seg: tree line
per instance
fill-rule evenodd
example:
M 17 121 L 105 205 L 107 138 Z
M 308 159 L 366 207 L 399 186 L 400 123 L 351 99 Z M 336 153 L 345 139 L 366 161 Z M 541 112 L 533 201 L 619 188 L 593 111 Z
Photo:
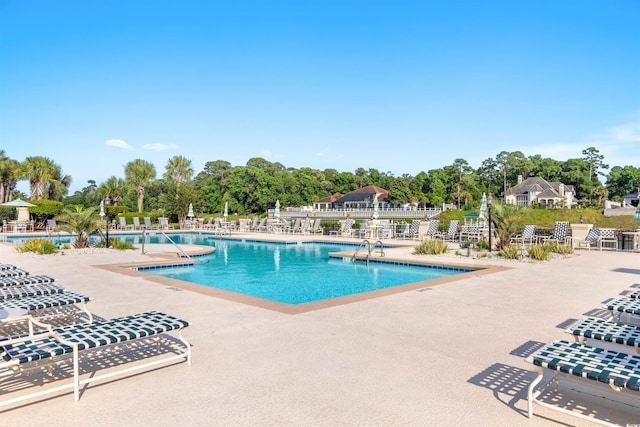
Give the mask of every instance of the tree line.
M 498 198 L 510 187 L 517 183 L 518 177 L 540 177 L 551 182 L 560 182 L 575 187 L 577 198 L 582 206 L 598 206 L 608 199 L 620 201 L 624 195 L 640 190 L 640 168 L 632 166 L 609 166 L 604 163 L 604 158 L 594 146 L 582 151 L 582 157 L 561 161 L 536 155 L 527 157 L 520 151 L 509 152 L 505 151 L 483 161 L 479 168 L 475 169 L 464 159 L 458 158 L 450 165 L 421 172 L 414 176 L 407 174 L 399 176 L 372 168 L 359 168 L 352 172 L 341 172 L 334 169 L 288 168 L 277 162 L 271 162 L 262 158 L 250 158 L 244 166 L 234 166 L 224 159 L 206 162 L 204 169 L 196 174 L 189 159 L 182 156 L 175 156 L 169 159 L 160 178 L 153 164 L 142 159 L 133 160 L 125 165 L 123 177 L 113 176 L 99 184 L 92 180 L 81 190 L 69 195 L 70 176 L 63 174 L 61 167 L 49 158 L 38 156 L 28 157 L 22 162 L 7 157 L 4 150 L 0 150 L 0 199 L 3 203 L 16 197 L 58 201 L 66 205 L 96 206 L 108 196 L 111 205 L 139 212 L 153 212 L 180 219 L 185 217 L 190 202 L 198 214 L 221 214 L 226 202 L 230 212 L 242 215 L 262 213 L 273 206 L 278 199 L 282 206 L 305 206 L 327 196 L 347 193 L 367 185 L 373 185 L 389 190 L 387 202 L 397 206 L 411 204 L 420 207 L 441 206 L 444 202 L 462 208 L 473 208 L 478 206 L 483 192 Z M 29 197 L 16 191 L 16 186 L 19 180 L 29 180 L 31 193 Z

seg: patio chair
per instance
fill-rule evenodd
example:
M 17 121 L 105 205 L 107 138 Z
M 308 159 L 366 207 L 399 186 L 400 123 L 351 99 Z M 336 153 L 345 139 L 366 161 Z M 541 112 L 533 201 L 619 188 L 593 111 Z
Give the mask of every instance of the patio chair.
M 129 230 L 133 228 L 133 225 L 131 225 L 127 224 L 126 219 L 125 217 L 119 217 L 118 229 L 121 230 Z
M 367 219 L 363 219 L 365 220 L 362 220 L 359 227 L 355 232 L 359 238 L 363 238 L 367 236 L 369 229 L 369 222 Z
M 63 292 L 44 295 L 38 295 L 12 299 L 0 300 L 0 312 L 12 309 L 24 310 L 24 314 L 36 317 L 40 320 L 49 319 L 56 317 L 72 315 L 75 323 L 76 313 L 77 309 L 74 305 L 82 304 L 82 309 L 88 316 L 88 323 L 93 322 L 93 317 L 87 308 L 87 304 L 93 298 L 74 292 Z
M 536 229 L 536 225 L 525 225 L 523 230 L 521 234 L 517 235 L 511 237 L 510 242 L 513 243 L 523 245 L 527 244 L 532 245 L 536 242 L 536 234 L 535 236 Z
M 594 246 L 598 247 L 599 242 L 600 238 L 600 229 L 596 228 L 591 228 L 588 232 L 586 237 L 582 240 L 577 240 L 576 244 L 576 248 L 585 248 L 589 250 Z
M 73 389 L 74 400 L 78 401 L 80 397 L 80 386 L 88 383 L 126 374 L 139 370 L 146 370 L 161 364 L 167 365 L 179 360 L 186 360 L 188 366 L 191 366 L 191 345 L 182 337 L 182 330 L 190 325 L 187 321 L 165 313 L 154 311 L 89 324 L 71 325 L 58 328 L 53 328 L 29 317 L 30 329 L 29 334 L 0 338 L 0 367 L 3 376 L 11 376 L 35 370 L 50 371 L 54 365 L 63 364 L 71 368 L 73 373 L 71 381 L 57 380 L 61 384 L 44 387 L 38 382 L 34 392 L 11 397 L 3 394 L 0 406 L 11 405 L 25 400 L 68 389 Z M 159 353 L 163 349 L 167 354 L 143 363 L 131 365 L 127 360 L 145 357 L 144 344 Z M 80 379 L 81 354 L 91 365 L 90 374 Z M 95 371 L 98 366 L 116 367 L 122 364 L 128 365 L 99 375 Z M 167 338 L 164 334 L 177 330 L 179 342 L 174 339 Z M 110 360 L 112 351 L 118 352 L 117 362 Z M 140 349 L 132 354 L 132 358 L 123 356 L 122 352 L 131 352 Z M 46 329 L 33 332 L 33 325 Z M 61 378 L 57 375 L 44 378 Z
M 162 230 L 167 230 L 169 229 L 169 225 L 168 218 L 164 217 L 160 217 L 159 219 L 158 217 L 159 229 Z
M 347 218 L 339 232 L 340 237 L 345 236 L 351 237 L 354 233 L 353 226 L 355 224 L 355 220 L 351 218 Z
M 144 217 L 143 219 L 145 228 L 148 230 L 154 230 L 158 228 L 152 224 L 151 219 L 150 217 Z
M 0 301 L 5 301 L 5 300 L 29 297 L 35 296 L 56 294 L 64 292 L 64 289 L 59 286 L 52 284 L 42 284 L 38 285 L 30 285 L 7 287 L 0 288 Z
M 600 250 L 606 247 L 605 246 L 617 251 L 618 245 L 618 240 L 617 233 L 616 229 L 610 228 L 600 228 L 600 238 L 598 244 Z
M 54 231 L 57 226 L 56 220 L 52 219 L 47 219 L 45 229 L 48 234 Z
M 429 220 L 424 230 L 419 230 L 419 237 L 421 237 L 423 241 L 426 240 L 433 239 L 436 234 L 438 233 L 438 229 L 440 221 L 438 220 Z
M 9 269 L 1 271 L 0 272 L 0 278 L 13 277 L 22 276 L 26 276 L 30 274 L 25 270 L 19 268 L 15 268 L 13 269 Z
M 288 232 L 293 234 L 296 233 L 300 233 L 301 231 L 301 220 L 300 218 L 296 218 L 292 226 L 288 227 L 287 230 Z
M 565 221 L 557 221 L 554 226 L 553 235 L 549 238 L 542 238 L 544 242 L 555 242 L 559 244 L 566 245 L 570 243 L 570 237 L 568 236 L 569 230 L 569 223 Z
M 0 264 L 0 271 L 8 270 L 12 270 L 18 268 L 14 265 L 10 264 Z
M 320 227 L 321 223 L 321 219 L 319 218 L 315 218 L 313 224 L 313 226 L 310 231 L 312 233 L 310 234 L 322 233 L 323 231 L 324 230 Z
M 249 227 L 249 231 L 256 232 L 258 227 L 259 222 L 259 218 L 257 217 L 258 216 L 254 217 Z
M 410 225 L 407 223 L 404 230 L 399 233 L 398 232 L 398 236 L 403 238 L 404 239 L 413 239 L 417 238 L 422 221 L 420 220 L 413 220 L 411 224 Z
M 51 283 L 55 281 L 55 279 L 49 276 L 43 275 L 29 275 L 25 276 L 7 277 L 0 278 L 0 288 L 6 287 L 17 286 L 33 285 L 40 284 L 46 284 Z
M 453 241 L 457 240 L 459 233 L 460 229 L 459 220 L 452 220 L 449 222 L 449 226 L 446 233 L 435 233 L 434 238 L 440 239 L 444 241 Z
M 141 226 L 140 219 L 139 217 L 134 217 L 132 218 L 133 222 L 133 227 L 132 225 L 133 230 L 141 230 Z

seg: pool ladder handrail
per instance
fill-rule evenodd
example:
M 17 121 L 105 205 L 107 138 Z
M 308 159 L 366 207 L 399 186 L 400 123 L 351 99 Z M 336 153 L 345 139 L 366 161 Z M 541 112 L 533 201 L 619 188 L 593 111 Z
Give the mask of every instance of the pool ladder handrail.
M 366 245 L 367 249 L 367 253 L 366 260 L 368 264 L 372 252 L 373 252 L 379 243 L 380 249 L 380 256 L 383 257 L 385 256 L 382 240 L 377 240 L 372 246 L 368 239 L 364 239 L 360 244 L 354 253 L 351 259 L 351 262 L 355 263 L 358 253 L 362 247 Z
M 181 254 L 188 259 L 191 260 L 191 257 L 175 242 L 162 230 L 158 230 L 153 230 L 159 232 L 176 247 Z M 146 227 L 143 227 L 142 232 L 142 251 L 143 255 L 145 253 L 144 248 L 144 243 L 146 231 Z

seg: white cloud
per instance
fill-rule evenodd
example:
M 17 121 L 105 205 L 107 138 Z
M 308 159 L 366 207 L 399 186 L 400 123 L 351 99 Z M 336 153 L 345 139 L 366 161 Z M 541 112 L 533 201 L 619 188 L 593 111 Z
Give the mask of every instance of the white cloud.
M 110 139 L 105 142 L 106 145 L 118 148 L 126 149 L 127 150 L 131 150 L 133 149 L 128 143 L 121 139 Z
M 640 142 L 640 121 L 613 127 L 606 130 L 604 134 L 604 138 L 618 142 Z
M 179 147 L 175 144 L 161 144 L 158 143 L 154 144 L 144 144 L 142 148 L 145 150 L 160 151 L 171 150 L 176 149 Z

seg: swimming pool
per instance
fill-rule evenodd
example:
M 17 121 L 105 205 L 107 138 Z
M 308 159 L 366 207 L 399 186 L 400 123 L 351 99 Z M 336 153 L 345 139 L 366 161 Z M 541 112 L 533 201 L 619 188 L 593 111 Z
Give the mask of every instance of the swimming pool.
M 450 276 L 470 271 L 464 268 L 440 267 L 379 262 L 352 262 L 350 258 L 330 257 L 331 252 L 355 250 L 355 246 L 326 243 L 309 243 L 291 244 L 249 241 L 219 240 L 205 238 L 200 244 L 215 245 L 216 251 L 212 254 L 197 258 L 194 266 L 152 267 L 138 268 L 138 271 L 208 286 L 287 304 L 301 304 Z

